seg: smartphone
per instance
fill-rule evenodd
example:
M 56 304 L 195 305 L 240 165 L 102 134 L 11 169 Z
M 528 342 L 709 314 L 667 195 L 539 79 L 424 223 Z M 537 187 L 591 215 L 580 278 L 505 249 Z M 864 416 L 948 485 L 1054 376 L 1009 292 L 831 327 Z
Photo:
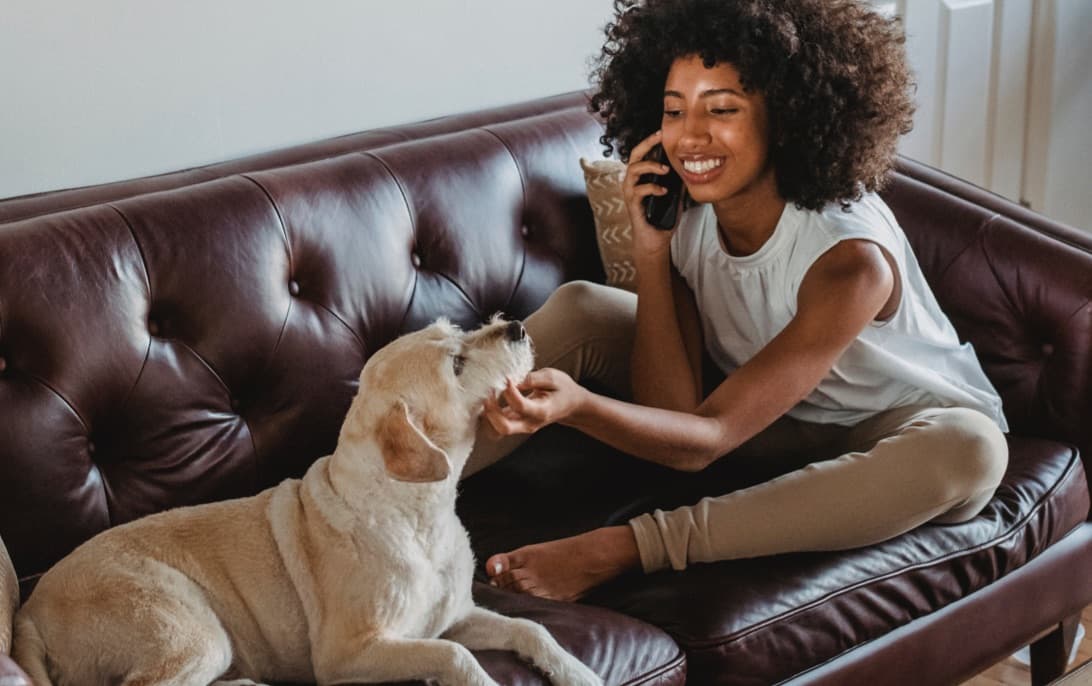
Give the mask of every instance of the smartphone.
M 658 162 L 669 166 L 669 171 L 665 174 L 644 174 L 638 179 L 638 184 L 654 183 L 667 189 L 667 194 L 646 196 L 642 201 L 644 205 L 646 219 L 653 227 L 663 230 L 670 230 L 674 229 L 678 219 L 683 183 L 681 178 L 674 169 L 670 167 L 666 154 L 661 144 L 656 144 L 644 159 Z

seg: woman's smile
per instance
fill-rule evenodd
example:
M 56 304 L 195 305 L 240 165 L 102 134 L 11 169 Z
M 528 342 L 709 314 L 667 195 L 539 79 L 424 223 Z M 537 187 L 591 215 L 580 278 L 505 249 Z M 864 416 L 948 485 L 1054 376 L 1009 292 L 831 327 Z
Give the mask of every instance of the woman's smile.
M 681 175 L 688 186 L 693 186 L 711 182 L 719 176 L 725 169 L 725 157 L 680 157 L 681 167 Z

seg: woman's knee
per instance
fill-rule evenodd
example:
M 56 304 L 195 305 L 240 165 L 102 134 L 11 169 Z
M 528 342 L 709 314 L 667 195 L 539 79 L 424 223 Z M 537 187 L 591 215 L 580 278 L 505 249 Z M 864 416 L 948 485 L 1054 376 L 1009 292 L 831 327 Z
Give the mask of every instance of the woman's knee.
M 993 420 L 980 412 L 965 408 L 950 408 L 936 419 L 942 430 L 945 450 L 948 454 L 949 465 L 957 484 L 962 486 L 966 497 L 994 489 L 1000 484 L 1008 465 L 1008 447 L 1004 434 Z
M 528 330 L 533 334 L 535 328 L 550 328 L 564 327 L 585 331 L 599 329 L 624 335 L 630 334 L 635 322 L 636 310 L 636 296 L 630 292 L 588 281 L 571 281 L 563 284 L 553 292 L 543 305 L 527 319 Z

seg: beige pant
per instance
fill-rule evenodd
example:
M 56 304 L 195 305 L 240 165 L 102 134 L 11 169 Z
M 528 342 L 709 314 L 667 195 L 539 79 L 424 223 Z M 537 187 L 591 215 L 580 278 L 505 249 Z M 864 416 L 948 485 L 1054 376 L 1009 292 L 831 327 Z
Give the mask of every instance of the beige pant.
M 852 427 L 804 422 L 784 416 L 723 460 L 777 460 L 776 469 L 785 474 L 764 483 L 669 511 L 657 510 L 630 520 L 645 571 L 685 568 L 688 563 L 761 556 L 789 552 L 849 549 L 884 541 L 927 522 L 958 523 L 976 516 L 992 496 L 1007 466 L 1007 442 L 994 422 L 978 411 L 962 408 L 906 407 L 885 411 Z M 620 397 L 629 397 L 629 365 L 637 300 L 632 293 L 584 282 L 573 282 L 563 286 L 524 323 L 535 344 L 537 367 L 557 367 L 582 382 L 593 381 Z M 527 439 L 523 435 L 495 441 L 483 430 L 467 468 L 467 475 L 497 461 Z

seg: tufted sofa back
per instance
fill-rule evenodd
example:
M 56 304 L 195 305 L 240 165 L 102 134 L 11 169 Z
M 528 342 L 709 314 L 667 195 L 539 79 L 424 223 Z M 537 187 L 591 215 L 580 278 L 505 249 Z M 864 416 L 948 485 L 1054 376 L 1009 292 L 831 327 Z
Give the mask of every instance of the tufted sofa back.
M 577 159 L 601 154 L 599 127 L 577 97 L 569 105 L 545 114 L 380 147 L 116 200 L 0 225 L 0 532 L 22 577 L 37 574 L 101 529 L 165 508 L 251 494 L 290 476 L 299 476 L 314 459 L 331 452 L 366 357 L 394 338 L 442 315 L 472 328 L 497 311 L 520 318 L 534 311 L 563 280 L 603 277 Z
M 1092 234 L 1062 225 L 963 181 L 909 160 L 901 160 L 897 172 L 884 195 L 907 235 L 932 289 L 963 340 L 971 341 L 986 372 L 1001 395 L 1011 433 L 1051 438 L 1078 446 L 1087 466 L 1092 466 L 1092 324 Z M 1092 469 L 1085 469 L 1087 477 L 1092 491 Z
M 507 108 L 350 136 L 177 174 L 0 202 L 0 534 L 26 581 L 100 530 L 161 509 L 250 494 L 303 471 L 315 459 L 331 451 L 365 359 L 393 338 L 443 315 L 469 328 L 495 312 L 525 317 L 566 279 L 603 280 L 578 158 L 601 155 L 599 124 L 585 111 L 580 93 Z M 1014 431 L 1070 440 L 1092 455 L 1092 304 L 1092 240 L 1001 204 L 1006 216 L 967 186 L 906 162 L 886 194 L 958 330 L 973 342 L 1004 398 Z

